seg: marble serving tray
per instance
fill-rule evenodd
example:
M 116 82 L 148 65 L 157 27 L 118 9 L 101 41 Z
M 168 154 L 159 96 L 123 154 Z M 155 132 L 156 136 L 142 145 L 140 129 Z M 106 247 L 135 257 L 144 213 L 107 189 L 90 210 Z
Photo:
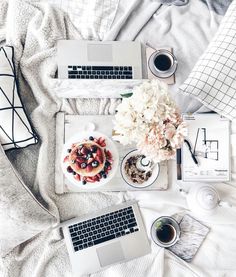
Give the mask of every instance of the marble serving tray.
M 63 147 L 64 143 L 69 139 L 77 132 L 84 131 L 89 122 L 93 122 L 95 124 L 96 130 L 106 135 L 111 138 L 112 137 L 113 123 L 114 116 L 108 115 L 84 116 L 86 115 L 66 115 L 63 113 L 58 113 L 56 120 L 56 151 L 55 174 L 55 189 L 56 193 L 60 194 L 68 192 L 100 191 L 116 191 L 139 190 L 166 190 L 168 187 L 167 162 L 160 163 L 160 172 L 158 177 L 154 184 L 144 189 L 137 189 L 130 186 L 124 181 L 120 173 L 120 165 L 118 169 L 114 178 L 109 182 L 96 190 L 90 190 L 81 188 L 76 186 L 66 179 L 63 174 L 61 168 L 61 154 Z M 134 147 L 126 146 L 125 147 L 119 143 L 115 142 L 120 156 L 120 164 L 123 158 L 127 153 L 134 149 Z
M 59 97 L 64 98 L 121 98 L 121 94 L 126 93 L 132 92 L 134 87 L 140 85 L 146 79 L 135 79 L 129 80 L 131 79 L 123 80 L 97 80 L 63 79 L 51 79 L 51 85 L 50 90 Z

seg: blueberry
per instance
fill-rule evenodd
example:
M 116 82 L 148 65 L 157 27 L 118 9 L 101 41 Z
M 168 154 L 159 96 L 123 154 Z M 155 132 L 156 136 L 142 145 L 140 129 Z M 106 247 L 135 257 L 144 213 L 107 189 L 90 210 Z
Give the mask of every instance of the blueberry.
M 91 136 L 90 135 L 89 140 L 93 141 L 94 139 L 95 138 Z
M 69 154 L 72 150 L 71 149 L 67 149 L 67 151 Z
M 74 170 L 73 173 L 73 175 L 76 175 L 77 174 Z
M 92 162 L 92 167 L 96 168 L 96 166 L 97 168 L 99 164 L 98 161 L 96 161 L 96 160 Z
M 105 174 L 103 174 L 103 178 L 106 179 L 107 177 L 107 175 Z
M 87 182 L 84 180 L 82 182 L 83 185 L 86 185 Z
M 70 167 L 72 166 L 68 166 L 67 168 L 67 172 L 70 173 L 74 172 L 72 171 L 74 170 Z
M 111 165 L 109 161 L 106 161 L 105 164 L 106 168 L 107 167 Z
M 92 153 L 96 153 L 97 151 L 97 146 L 92 146 L 91 149 Z
M 72 160 L 71 163 L 74 164 L 75 162 L 75 160 Z
M 87 167 L 87 164 L 85 163 L 81 163 L 80 168 L 83 169 Z
M 92 156 L 91 152 L 90 154 L 89 152 L 86 157 L 86 159 L 90 159 Z

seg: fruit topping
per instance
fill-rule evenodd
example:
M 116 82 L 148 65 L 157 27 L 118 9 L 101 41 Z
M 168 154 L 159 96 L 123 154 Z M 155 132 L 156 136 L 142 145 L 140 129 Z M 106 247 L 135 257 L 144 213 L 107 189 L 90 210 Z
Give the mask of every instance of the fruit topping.
M 80 168 L 83 169 L 87 167 L 87 164 L 84 162 L 80 164 Z
M 98 146 L 93 145 L 90 150 L 91 150 L 92 153 L 96 153 L 98 148 L 96 147 Z
M 69 161 L 69 156 L 66 156 L 63 161 L 64 163 Z
M 71 151 L 71 149 L 67 149 L 67 152 L 70 153 Z
M 70 167 L 72 166 L 68 166 L 67 168 L 67 172 L 70 173 L 74 172 L 72 171 L 74 170 Z
M 78 181 L 82 180 L 81 179 L 81 176 L 78 174 L 77 174 L 73 177 Z
M 90 154 L 87 154 L 86 159 L 90 159 L 92 157 L 92 153 L 88 153 Z
M 91 165 L 92 165 L 93 169 L 94 168 L 98 167 L 99 163 L 98 161 L 94 160 Z
M 82 183 L 84 185 L 87 183 L 86 180 L 83 180 Z
M 76 163 L 77 162 L 80 164 L 85 162 L 87 160 L 85 158 L 81 157 L 77 157 L 76 159 Z
M 89 140 L 93 141 L 95 139 L 93 138 L 95 137 L 91 136 L 90 135 Z
M 80 149 L 81 154 L 86 155 L 88 155 L 90 151 L 89 150 L 88 148 L 84 146 L 81 150 Z
M 88 164 L 86 168 L 87 173 L 88 172 L 90 172 L 94 169 L 93 168 L 91 164 Z

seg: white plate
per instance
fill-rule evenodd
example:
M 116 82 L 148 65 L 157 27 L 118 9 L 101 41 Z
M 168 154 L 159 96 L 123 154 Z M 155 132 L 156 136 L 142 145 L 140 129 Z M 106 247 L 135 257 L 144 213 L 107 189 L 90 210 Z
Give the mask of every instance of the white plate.
M 133 187 L 142 189 L 152 185 L 157 179 L 159 175 L 160 167 L 158 163 L 155 165 L 154 166 L 152 170 L 152 174 L 150 178 L 145 182 L 141 184 L 134 183 L 126 174 L 124 169 L 126 161 L 131 157 L 134 156 L 142 154 L 137 150 L 132 150 L 124 157 L 121 163 L 120 169 L 122 177 L 127 184 Z
M 119 155 L 116 147 L 114 143 L 110 138 L 103 134 L 96 131 L 85 131 L 80 133 L 79 133 L 74 136 L 65 143 L 62 151 L 61 160 L 61 166 L 64 174 L 68 180 L 76 186 L 79 186 L 88 189 L 94 189 L 103 186 L 113 178 L 117 170 L 119 162 Z M 87 182 L 87 184 L 83 185 L 82 181 L 78 181 L 75 179 L 73 174 L 67 172 L 67 168 L 69 164 L 66 162 L 64 162 L 64 158 L 68 155 L 67 149 L 70 149 L 72 144 L 75 143 L 79 143 L 85 141 L 83 140 L 88 140 L 89 136 L 93 136 L 95 138 L 103 137 L 105 139 L 106 145 L 104 148 L 110 151 L 112 155 L 113 160 L 112 169 L 109 171 L 106 179 L 103 178 L 98 182 L 93 183 Z

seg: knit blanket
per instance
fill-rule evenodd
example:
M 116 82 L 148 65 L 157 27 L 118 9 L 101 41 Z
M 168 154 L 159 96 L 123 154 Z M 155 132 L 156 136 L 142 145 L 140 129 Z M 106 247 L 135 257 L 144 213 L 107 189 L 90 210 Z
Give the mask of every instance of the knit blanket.
M 100 99 L 60 99 L 50 89 L 57 70 L 56 57 L 56 41 L 60 39 L 87 39 L 83 30 L 73 24 L 67 14 L 58 8 L 42 1 L 0 0 L 0 43 L 14 46 L 19 82 L 20 92 L 27 111 L 40 138 L 40 144 L 21 150 L 8 151 L 8 156 L 27 185 L 37 197 L 58 219 L 58 223 L 77 216 L 114 204 L 119 203 L 126 199 L 136 198 L 139 202 L 148 233 L 152 221 L 160 215 L 169 215 L 188 212 L 186 203 L 174 183 L 175 177 L 172 173 L 173 164 L 170 163 L 169 177 L 169 190 L 165 192 L 89 193 L 69 193 L 61 195 L 55 195 L 54 173 L 55 151 L 55 116 L 57 112 L 63 111 L 69 114 L 113 114 L 120 100 Z M 137 40 L 155 47 L 167 45 L 173 45 L 179 61 L 179 67 L 176 78 L 177 82 L 171 89 L 172 95 L 183 111 L 195 111 L 201 108 L 200 104 L 191 98 L 177 95 L 177 87 L 182 83 L 216 31 L 225 9 L 224 5 L 213 7 L 208 4 L 212 1 L 195 0 L 184 6 L 179 6 L 169 3 L 160 3 L 166 1 L 138 0 L 129 1 L 120 0 L 111 26 L 104 35 L 103 39 L 116 40 Z M 236 246 L 235 219 L 231 212 L 205 222 L 211 229 L 210 233 L 191 264 L 186 263 L 170 253 L 152 244 L 152 253 L 144 257 L 125 263 L 113 266 L 99 273 L 91 275 L 95 277 L 125 276 L 147 277 L 158 276 L 175 276 L 179 277 L 202 276 L 222 277 L 227 276 L 236 276 L 235 258 Z M 62 234 L 59 228 L 43 232 L 15 249 L 5 258 L 0 261 L 0 268 L 1 276 L 8 277 L 72 277 L 71 267 Z M 236 205 L 236 199 L 235 178 L 232 183 L 216 185 L 222 194 L 228 196 L 230 201 Z M 236 166 L 233 159 L 232 167 L 234 172 Z

